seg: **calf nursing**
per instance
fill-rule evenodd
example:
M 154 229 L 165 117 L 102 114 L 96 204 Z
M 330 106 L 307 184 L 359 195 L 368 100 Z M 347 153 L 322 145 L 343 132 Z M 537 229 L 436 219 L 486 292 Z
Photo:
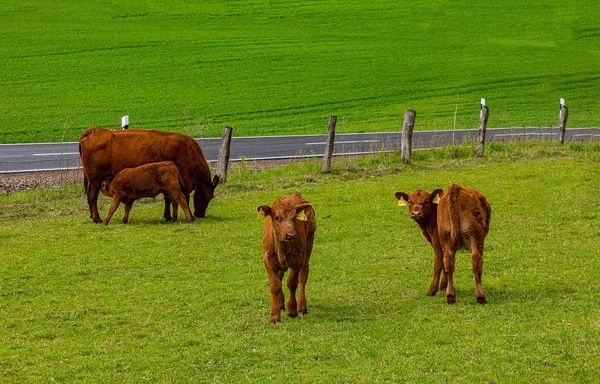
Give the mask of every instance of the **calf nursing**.
M 488 232 L 491 214 L 491 208 L 484 195 L 476 190 L 462 187 L 453 183 L 445 194 L 442 189 L 437 189 L 430 193 L 420 189 L 408 194 L 399 191 L 394 194 L 400 205 L 408 205 L 409 215 L 418 225 L 423 235 L 432 247 L 434 251 L 434 272 L 432 281 L 427 294 L 433 297 L 439 289 L 446 289 L 446 298 L 448 305 L 456 302 L 456 290 L 453 276 L 455 268 L 455 254 L 457 250 L 471 250 L 472 270 L 475 276 L 476 288 L 475 293 L 477 302 L 481 304 L 486 303 L 486 299 L 482 284 L 483 252 L 485 238 Z M 440 277 L 442 270 L 444 274 L 440 283 Z
M 151 163 L 133 168 L 127 168 L 119 172 L 112 181 L 108 180 L 103 181 L 101 185 L 101 191 L 108 196 L 113 198 L 108 214 L 104 221 L 106 225 L 109 223 L 115 211 L 122 201 L 125 205 L 125 213 L 121 223 L 127 223 L 130 210 L 135 200 L 145 197 L 154 197 L 161 193 L 165 194 L 165 200 L 169 200 L 173 202 L 173 221 L 177 220 L 177 205 L 181 205 L 188 223 L 193 220 L 187 201 L 182 191 L 183 182 L 177 167 L 174 162 L 168 161 L 163 162 Z
M 285 309 L 282 282 L 285 271 L 291 269 L 286 281 L 290 293 L 287 303 L 287 316 L 296 317 L 299 312 L 304 314 L 308 312 L 305 288 L 309 273 L 309 262 L 312 251 L 316 226 L 315 213 L 312 205 L 301 197 L 300 193 L 292 193 L 291 195 L 279 198 L 271 206 L 263 205 L 256 207 L 259 214 L 264 215 L 265 219 L 262 237 L 263 251 L 263 261 L 268 277 L 272 303 L 270 310 L 270 322 L 274 324 L 280 321 L 280 311 Z M 299 285 L 300 290 L 296 301 L 296 291 Z

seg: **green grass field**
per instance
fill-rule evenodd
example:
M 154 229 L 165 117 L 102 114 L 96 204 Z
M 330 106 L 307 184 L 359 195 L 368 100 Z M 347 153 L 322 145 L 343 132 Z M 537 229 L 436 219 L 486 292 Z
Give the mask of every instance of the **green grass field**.
M 493 144 L 484 159 L 473 158 L 474 148 L 444 149 L 413 155 L 413 166 L 401 165 L 397 154 L 338 159 L 329 175 L 319 174 L 320 162 L 310 158 L 297 165 L 257 172 L 243 162 L 230 174 L 228 184 L 219 187 L 206 218 L 191 224 L 162 222 L 162 203 L 145 200 L 134 204 L 128 225 L 119 224 L 122 207 L 110 226 L 94 225 L 89 218 L 81 185 L 66 185 L 52 190 L 34 190 L 0 196 L 0 382 L 304 382 L 317 383 L 416 382 L 504 383 L 527 382 L 595 382 L 600 372 L 600 258 L 599 149 L 597 145 L 572 144 L 561 147 L 553 143 Z M 457 256 L 457 304 L 448 307 L 443 294 L 426 297 L 433 269 L 433 253 L 404 209 L 397 206 L 393 191 L 446 187 L 453 182 L 476 188 L 485 193 L 493 208 L 491 227 L 486 243 L 483 283 L 489 304 L 476 305 L 468 253 Z M 296 189 L 315 205 L 318 227 L 307 291 L 310 314 L 271 325 L 268 321 L 270 298 L 261 255 L 261 222 L 254 209 Z M 107 213 L 109 198 L 101 198 L 101 214 Z
M 490 109 L 489 127 L 558 126 L 558 98 L 565 98 L 570 110 L 569 127 L 599 126 L 600 54 L 600 5 L 586 0 L 558 1 L 509 0 L 495 3 L 443 1 L 424 2 L 356 1 L 314 2 L 267 1 L 214 1 L 195 4 L 187 2 L 108 1 L 96 2 L 5 0 L 0 6 L 0 90 L 0 143 L 55 141 L 75 141 L 88 126 L 119 127 L 122 115 L 130 115 L 130 126 L 183 132 L 199 137 L 219 136 L 224 125 L 233 126 L 235 136 L 325 133 L 329 115 L 338 115 L 338 132 L 381 131 L 400 131 L 404 110 L 417 110 L 416 129 L 474 128 L 478 125 L 479 98 L 486 98 Z

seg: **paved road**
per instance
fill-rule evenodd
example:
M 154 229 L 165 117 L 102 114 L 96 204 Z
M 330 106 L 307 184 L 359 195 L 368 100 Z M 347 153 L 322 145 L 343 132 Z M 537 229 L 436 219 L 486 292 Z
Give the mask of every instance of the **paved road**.
M 77 169 L 81 166 L 76 142 L 66 142 L 64 143 L 27 144 L 0 144 L 0 173 L 30 172 L 39 171 Z M 231 144 L 230 161 L 249 160 L 296 158 L 304 156 L 323 156 L 325 148 L 326 135 L 303 135 L 299 136 L 233 137 Z M 378 153 L 382 150 L 399 150 L 402 134 L 399 132 L 385 133 L 337 134 L 335 138 L 334 155 Z M 413 149 L 424 149 L 476 141 L 477 130 L 456 130 L 454 131 L 419 131 L 413 133 Z M 558 135 L 558 128 L 499 128 L 486 131 L 486 142 L 495 141 L 509 141 L 528 138 L 545 139 L 556 139 Z M 600 128 L 575 129 L 567 129 L 566 141 L 600 141 Z M 198 139 L 208 161 L 216 162 L 220 138 Z

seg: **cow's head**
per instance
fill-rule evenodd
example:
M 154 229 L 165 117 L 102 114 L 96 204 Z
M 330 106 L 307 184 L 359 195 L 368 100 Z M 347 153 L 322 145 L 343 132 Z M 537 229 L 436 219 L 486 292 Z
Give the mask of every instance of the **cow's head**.
M 270 218 L 276 239 L 280 241 L 293 241 L 297 239 L 296 225 L 298 221 L 306 221 L 310 210 L 314 207 L 309 203 L 295 204 L 292 199 L 279 199 L 270 206 L 266 205 L 261 205 L 256 208 L 259 214 Z
M 206 210 L 210 202 L 214 196 L 214 191 L 219 181 L 219 176 L 215 175 L 213 179 L 212 184 L 202 184 L 197 187 L 195 191 L 194 198 L 194 216 L 200 218 L 206 217 Z
M 437 209 L 437 204 L 440 198 L 443 194 L 443 189 L 437 189 L 430 193 L 420 189 L 414 191 L 409 195 L 403 192 L 395 192 L 394 195 L 398 201 L 398 205 L 403 206 L 407 205 L 409 210 L 409 216 L 419 224 L 426 224 L 432 211 L 433 210 Z
M 111 184 L 111 179 L 106 179 L 102 181 L 101 185 L 100 190 L 103 194 L 107 196 L 112 197 L 112 193 L 110 188 Z

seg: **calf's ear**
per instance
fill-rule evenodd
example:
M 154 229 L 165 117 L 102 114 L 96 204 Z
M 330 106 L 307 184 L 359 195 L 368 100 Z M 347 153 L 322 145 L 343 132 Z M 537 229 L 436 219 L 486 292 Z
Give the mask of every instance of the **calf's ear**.
M 398 206 L 406 206 L 408 202 L 408 196 L 406 193 L 402 192 L 395 192 L 394 195 L 398 201 Z
M 440 200 L 440 197 L 443 196 L 443 189 L 440 188 L 433 191 L 430 196 L 430 201 L 435 204 L 438 204 Z
M 258 213 L 258 217 L 260 218 L 264 218 L 266 216 L 270 216 L 271 214 L 271 207 L 267 205 L 261 205 L 256 208 L 256 209 Z
M 307 217 L 306 213 L 308 210 L 313 208 L 312 204 L 308 203 L 304 203 L 295 206 L 296 212 L 296 219 L 302 221 L 307 221 L 308 217 Z

